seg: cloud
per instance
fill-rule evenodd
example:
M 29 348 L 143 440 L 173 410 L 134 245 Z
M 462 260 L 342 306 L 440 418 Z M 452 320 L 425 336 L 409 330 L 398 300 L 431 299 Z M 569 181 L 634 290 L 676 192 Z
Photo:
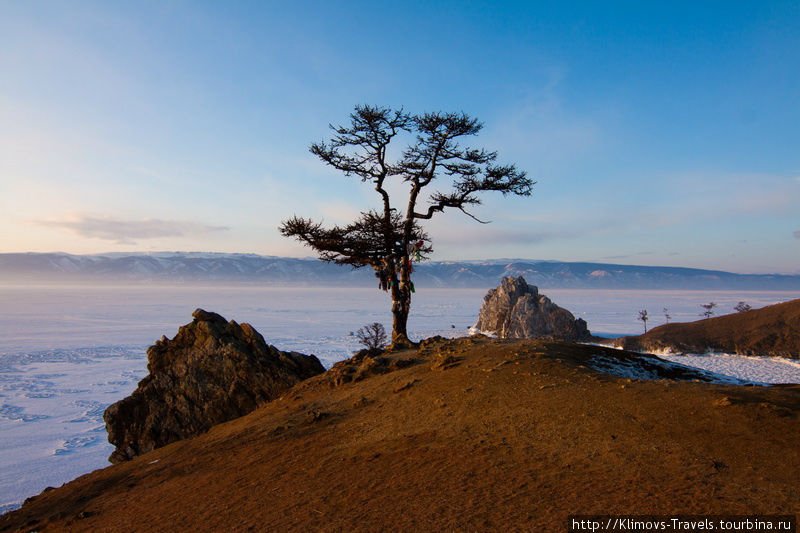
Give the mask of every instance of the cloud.
M 503 147 L 502 154 L 524 155 L 531 160 L 559 161 L 565 158 L 574 158 L 576 153 L 581 153 L 596 149 L 601 146 L 608 132 L 603 129 L 598 117 L 585 114 L 575 115 L 562 102 L 560 86 L 565 74 L 558 69 L 554 69 L 552 73 L 546 75 L 547 81 L 542 88 L 532 90 L 525 96 L 512 102 L 508 107 L 492 120 L 485 133 L 485 141 L 488 146 Z
M 793 233 L 795 238 L 800 239 L 800 230 L 796 230 L 798 231 L 794 231 L 794 233 Z
M 322 215 L 324 220 L 336 223 L 349 223 L 359 217 L 360 213 L 359 209 L 349 204 L 338 202 L 327 202 L 324 204 L 319 206 L 318 210 Z
M 460 227 L 455 227 L 434 231 L 434 243 L 474 247 L 505 245 L 519 245 L 523 246 L 540 244 L 540 243 L 578 237 L 582 233 L 565 230 L 542 231 L 524 230 L 511 230 L 497 227 L 476 225 L 468 228 Z
M 230 227 L 202 225 L 194 222 L 153 219 L 131 220 L 123 220 L 110 217 L 99 217 L 83 215 L 78 217 L 62 220 L 51 220 L 35 221 L 34 223 L 41 226 L 60 228 L 86 238 L 98 239 L 112 241 L 118 244 L 136 244 L 137 239 L 152 239 L 168 237 L 181 237 L 228 231 Z
M 635 253 L 620 255 L 607 256 L 600 258 L 605 260 L 628 259 L 643 256 L 649 255 L 653 255 L 656 253 L 653 251 L 643 251 Z M 677 255 L 677 253 L 673 252 L 667 255 Z

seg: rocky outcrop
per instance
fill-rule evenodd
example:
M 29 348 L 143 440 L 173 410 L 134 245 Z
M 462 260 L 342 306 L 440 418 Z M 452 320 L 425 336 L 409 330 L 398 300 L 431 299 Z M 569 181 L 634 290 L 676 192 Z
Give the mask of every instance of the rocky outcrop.
M 384 374 L 414 365 L 417 362 L 413 359 L 383 357 L 384 351 L 379 349 L 361 349 L 349 359 L 334 364 L 321 380 L 328 382 L 333 388 L 348 383 L 357 382 L 372 376 Z
M 522 276 L 516 278 L 506 277 L 497 288 L 490 290 L 484 298 L 484 302 L 475 328 L 480 331 L 494 334 L 501 338 L 537 338 L 556 339 L 576 341 L 589 340 L 591 336 L 584 319 L 576 319 L 569 311 L 558 306 L 545 296 L 538 293 L 537 286 L 528 285 Z
M 104 414 L 109 442 L 117 447 L 108 460 L 113 463 L 119 463 L 175 441 L 203 433 L 216 424 L 247 414 L 261 404 L 275 398 L 298 382 L 323 372 L 324 368 L 316 357 L 292 352 L 282 352 L 266 343 L 261 335 L 250 325 L 227 321 L 220 315 L 199 309 L 192 314 L 194 321 L 179 328 L 177 335 L 171 340 L 163 337 L 147 350 L 149 373 L 130 396 L 108 407 Z

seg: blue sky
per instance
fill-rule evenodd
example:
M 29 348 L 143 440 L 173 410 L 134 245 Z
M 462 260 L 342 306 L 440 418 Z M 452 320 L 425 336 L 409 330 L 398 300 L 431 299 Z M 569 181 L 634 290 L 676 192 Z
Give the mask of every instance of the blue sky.
M 337 223 L 377 204 L 374 190 L 325 168 L 308 153 L 309 143 L 326 138 L 328 124 L 345 122 L 355 103 L 403 107 L 409 111 L 462 111 L 482 119 L 486 128 L 472 143 L 497 151 L 502 162 L 514 162 L 538 182 L 530 199 L 487 196 L 476 214 L 494 223 L 483 226 L 454 211 L 429 223 L 436 259 L 531 258 L 701 267 L 743 272 L 800 272 L 800 2 L 504 2 L 44 2 L 0 1 L 0 245 L 0 252 L 59 251 L 74 253 L 167 250 L 246 252 L 310 257 L 311 251 L 277 234 L 279 222 L 295 213 Z

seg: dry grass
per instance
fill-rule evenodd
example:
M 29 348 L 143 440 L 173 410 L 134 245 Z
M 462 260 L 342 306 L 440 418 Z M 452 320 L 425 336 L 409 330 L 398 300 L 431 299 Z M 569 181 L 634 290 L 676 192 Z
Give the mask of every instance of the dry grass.
M 800 500 L 800 423 L 800 387 L 750 388 L 672 381 L 633 381 L 595 372 L 584 364 L 593 353 L 624 354 L 615 350 L 573 344 L 491 340 L 477 337 L 428 343 L 419 350 L 394 353 L 388 358 L 415 364 L 386 364 L 393 370 L 338 384 L 322 375 L 302 383 L 281 398 L 244 417 L 216 426 L 204 435 L 159 449 L 129 462 L 99 470 L 39 496 L 18 511 L 0 517 L 0 530 L 77 531 L 487 531 L 563 531 L 569 513 L 797 513 Z

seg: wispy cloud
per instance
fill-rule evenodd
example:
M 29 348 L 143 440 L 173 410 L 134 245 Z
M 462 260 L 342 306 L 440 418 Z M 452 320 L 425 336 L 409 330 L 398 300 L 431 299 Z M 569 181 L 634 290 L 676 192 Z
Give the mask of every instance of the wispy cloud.
M 605 126 L 607 109 L 600 114 L 587 112 L 575 113 L 565 101 L 563 95 L 568 89 L 569 70 L 560 64 L 539 69 L 539 83 L 525 87 L 517 98 L 512 99 L 493 117 L 487 117 L 487 128 L 480 141 L 488 147 L 500 149 L 500 158 L 519 157 L 525 160 L 536 161 L 539 167 L 557 163 L 600 148 L 606 143 L 611 133 Z
M 85 215 L 62 220 L 49 220 L 33 221 L 37 225 L 62 229 L 86 238 L 98 239 L 112 241 L 117 244 L 136 244 L 137 240 L 162 238 L 167 237 L 177 237 L 194 236 L 230 230 L 226 226 L 215 226 L 205 225 L 194 222 L 156 219 L 124 220 L 111 217 L 100 217 Z
M 699 171 L 674 174 L 657 175 L 648 182 L 649 194 L 647 201 L 628 206 L 623 210 L 606 211 L 600 216 L 606 227 L 627 227 L 633 219 L 642 227 L 656 228 L 691 224 L 705 223 L 712 215 L 718 219 L 732 219 L 739 223 L 751 219 L 759 219 L 765 215 L 776 216 L 787 216 L 794 213 L 800 194 L 800 190 L 783 175 L 706 173 Z M 629 202 L 636 197 L 630 195 Z
M 796 230 L 798 231 L 794 231 L 794 233 L 793 233 L 795 238 L 800 239 L 800 230 Z
M 328 202 L 318 207 L 318 209 L 325 220 L 335 223 L 348 223 L 359 217 L 360 211 L 355 207 L 349 204 L 341 202 Z
M 436 231 L 434 243 L 474 247 L 505 245 L 532 245 L 550 241 L 572 238 L 580 235 L 580 233 L 567 230 L 556 229 L 551 231 L 531 230 L 510 230 L 488 226 L 474 226 L 468 229 L 461 227 Z
M 654 255 L 656 253 L 653 251 L 641 251 L 643 252 L 632 253 L 634 254 L 615 255 L 602 257 L 601 259 L 606 260 L 627 259 L 650 255 Z M 667 255 L 678 255 L 674 252 L 673 252 Z

